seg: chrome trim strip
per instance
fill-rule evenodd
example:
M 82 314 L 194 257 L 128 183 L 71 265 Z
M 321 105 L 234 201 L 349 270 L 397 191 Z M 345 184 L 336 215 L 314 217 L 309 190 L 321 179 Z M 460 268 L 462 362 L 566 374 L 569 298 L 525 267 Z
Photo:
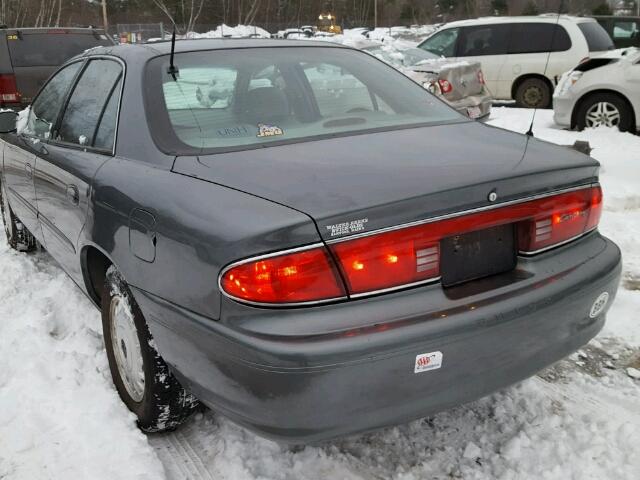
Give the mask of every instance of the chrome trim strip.
M 269 307 L 273 308 L 316 305 L 348 299 L 348 295 L 337 297 L 313 301 L 286 303 L 268 303 L 251 301 L 237 297 L 228 293 L 222 288 L 221 281 L 222 277 L 228 270 L 244 264 L 265 259 L 313 249 L 325 247 L 324 243 L 320 242 L 304 246 L 288 249 L 248 258 L 231 263 L 222 269 L 218 277 L 218 289 L 223 295 L 237 302 L 254 306 Z M 329 256 L 330 254 L 327 250 Z
M 551 245 L 534 251 L 518 251 L 519 255 L 527 256 L 527 257 L 553 249 L 564 245 L 587 235 L 597 229 L 597 226 L 589 230 L 578 235 L 556 244 Z
M 447 214 L 407 223 L 395 226 L 378 229 L 349 236 L 326 240 L 326 244 L 334 244 L 365 237 L 411 227 L 435 222 L 490 210 L 527 202 L 560 194 L 590 188 L 600 184 L 597 182 L 568 188 L 522 198 L 502 203 L 487 205 L 483 207 Z
M 349 299 L 357 299 L 379 294 L 386 293 L 413 287 L 416 286 L 425 285 L 437 282 L 441 280 L 440 276 L 420 281 L 387 288 L 373 291 L 350 295 Z

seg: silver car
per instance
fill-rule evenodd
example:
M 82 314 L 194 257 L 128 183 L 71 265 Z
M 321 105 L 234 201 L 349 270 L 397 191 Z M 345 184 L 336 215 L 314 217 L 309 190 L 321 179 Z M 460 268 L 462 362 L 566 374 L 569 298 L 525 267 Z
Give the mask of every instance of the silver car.
M 459 112 L 474 119 L 485 119 L 490 115 L 492 99 L 485 85 L 483 74 L 479 62 L 454 61 L 440 57 L 432 53 L 416 48 L 401 48 L 396 45 L 371 43 L 360 48 L 392 65 L 434 94 L 443 99 Z
M 640 49 L 630 48 L 587 60 L 562 76 L 555 90 L 553 98 L 554 120 L 557 124 L 564 127 L 581 129 L 600 126 L 618 127 L 622 131 L 634 131 L 640 129 Z

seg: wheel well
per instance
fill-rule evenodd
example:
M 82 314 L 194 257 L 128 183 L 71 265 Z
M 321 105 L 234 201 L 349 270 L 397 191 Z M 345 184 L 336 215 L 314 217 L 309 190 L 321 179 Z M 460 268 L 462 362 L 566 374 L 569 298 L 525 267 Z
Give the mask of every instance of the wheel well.
M 104 280 L 107 269 L 113 264 L 108 257 L 95 247 L 89 246 L 83 250 L 83 269 L 87 290 L 91 298 L 99 307 L 101 302 L 104 284 Z
M 594 95 L 601 94 L 609 94 L 614 95 L 620 98 L 626 105 L 629 109 L 631 113 L 631 118 L 632 122 L 631 126 L 632 130 L 636 128 L 635 116 L 635 112 L 631 103 L 624 95 L 619 92 L 613 90 L 603 89 L 599 89 L 585 93 L 575 104 L 572 112 L 571 119 L 571 128 L 575 128 L 577 124 L 577 114 L 584 102 Z
M 543 75 L 537 74 L 526 74 L 519 77 L 513 82 L 511 90 L 511 99 L 515 99 L 516 94 L 517 90 L 522 82 L 528 79 L 533 78 L 537 78 L 542 80 L 549 86 L 550 90 L 550 94 L 554 94 L 553 93 L 554 88 L 552 82 L 548 78 Z

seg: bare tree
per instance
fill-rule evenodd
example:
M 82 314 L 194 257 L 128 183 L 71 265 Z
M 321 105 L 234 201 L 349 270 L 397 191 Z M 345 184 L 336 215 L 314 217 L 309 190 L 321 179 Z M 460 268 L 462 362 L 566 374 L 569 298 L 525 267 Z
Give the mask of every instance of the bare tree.
M 171 13 L 171 6 L 176 7 L 176 10 L 180 10 L 182 21 L 181 25 L 183 30 L 186 32 L 193 31 L 197 21 L 202 12 L 204 0 L 181 0 L 174 2 L 172 6 L 167 0 L 153 0 L 153 2 L 169 19 L 173 25 L 177 27 L 177 11 Z

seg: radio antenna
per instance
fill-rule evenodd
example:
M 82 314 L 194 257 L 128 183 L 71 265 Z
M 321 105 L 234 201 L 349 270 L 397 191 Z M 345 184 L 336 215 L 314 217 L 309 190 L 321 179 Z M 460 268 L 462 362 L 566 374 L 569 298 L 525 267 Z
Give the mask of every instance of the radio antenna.
M 173 30 L 171 42 L 170 65 L 167 71 L 168 74 L 171 75 L 174 81 L 177 81 L 177 77 L 179 76 L 179 70 L 174 64 L 175 49 L 176 35 L 176 27 L 174 22 L 173 26 Z
M 554 45 L 556 34 L 559 28 L 559 22 L 561 13 L 563 9 L 564 4 L 564 0 L 560 0 L 556 20 L 552 34 L 549 48 L 543 73 L 543 77 L 547 78 L 546 75 L 550 59 L 550 56 L 554 47 Z M 526 133 L 527 136 L 534 137 L 533 127 L 538 107 L 536 105 L 533 112 L 529 128 Z

